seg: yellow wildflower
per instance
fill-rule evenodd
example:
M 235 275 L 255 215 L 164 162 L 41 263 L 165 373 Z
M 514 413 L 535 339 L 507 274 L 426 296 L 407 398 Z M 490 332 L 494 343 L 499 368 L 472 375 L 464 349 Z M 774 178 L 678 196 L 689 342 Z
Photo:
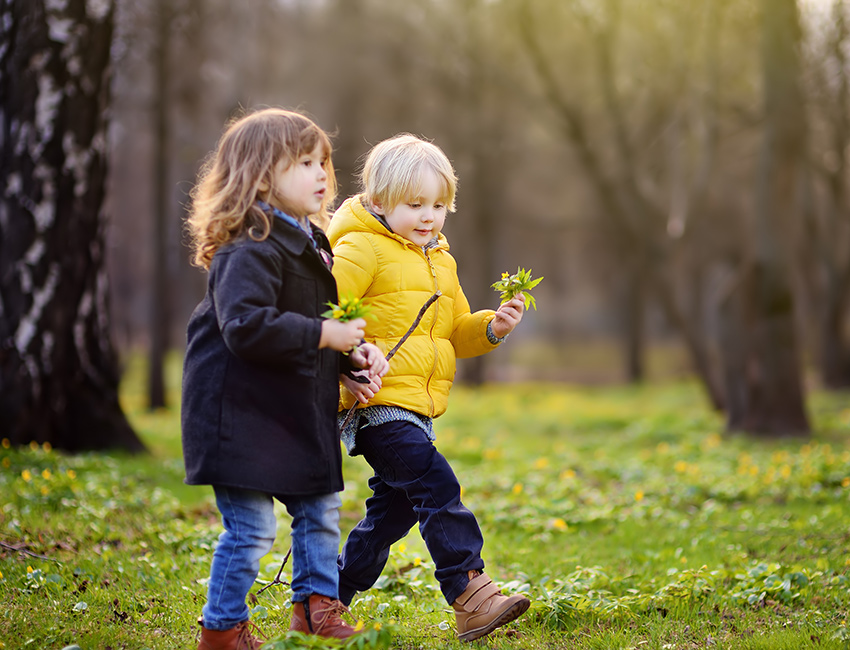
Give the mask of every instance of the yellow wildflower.
M 27 572 L 28 574 L 32 574 L 34 571 L 32 567 L 28 565 L 27 568 Z
M 358 632 L 363 629 L 364 625 L 363 621 L 358 619 L 355 625 L 354 630 L 356 632 Z
M 674 468 L 677 473 L 683 473 L 687 471 L 688 467 L 688 462 L 680 460 L 675 463 Z
M 550 523 L 551 527 L 557 530 L 564 531 L 568 529 L 567 523 L 561 518 L 555 518 Z
M 379 622 L 375 622 L 373 626 L 373 629 L 377 631 L 380 631 L 382 628 L 382 624 Z
M 404 553 L 407 549 L 407 547 L 405 543 L 401 543 L 398 547 L 398 552 L 400 553 Z
M 702 446 L 705 449 L 713 449 L 720 446 L 722 440 L 720 435 L 715 432 L 708 435 L 703 441 Z
M 32 441 L 31 441 L 29 446 L 32 451 L 37 451 L 40 447 L 39 443 L 34 440 Z
M 418 556 L 414 558 L 413 563 L 414 566 L 419 566 L 422 564 L 422 560 L 421 557 Z
M 42 476 L 45 480 L 49 480 L 51 478 L 52 474 L 49 469 L 45 468 L 42 472 L 41 474 Z
M 635 492 L 634 497 L 635 501 L 639 502 L 643 500 L 645 496 L 643 490 L 639 490 Z
M 841 483 L 842 487 L 850 487 L 850 477 L 845 477 L 842 481 Z
M 73 480 L 74 479 L 77 477 L 76 472 L 72 469 L 68 469 L 66 473 L 69 478 Z
M 2 441 L 2 447 L 7 449 L 11 447 L 11 443 L 9 439 L 7 438 L 3 438 Z
M 40 489 L 40 491 L 43 496 L 47 496 L 47 494 L 49 494 L 50 489 L 46 486 L 42 486 Z
M 43 443 L 42 447 L 45 452 L 49 452 L 52 450 L 52 446 L 50 442 L 47 441 Z
M 549 459 L 546 457 L 540 457 L 535 461 L 534 466 L 535 469 L 545 469 L 549 464 Z
M 24 470 L 23 470 L 21 475 L 24 481 L 29 482 L 32 480 L 32 475 L 30 471 L 26 469 Z
M 512 494 L 516 495 L 520 494 L 523 490 L 523 485 L 518 482 L 513 485 L 512 490 Z
M 576 472 L 572 469 L 568 469 L 563 471 L 560 475 L 561 480 L 563 480 L 572 479 L 576 477 Z
M 772 457 L 772 461 L 777 464 L 786 462 L 788 458 L 788 453 L 783 450 L 773 452 Z

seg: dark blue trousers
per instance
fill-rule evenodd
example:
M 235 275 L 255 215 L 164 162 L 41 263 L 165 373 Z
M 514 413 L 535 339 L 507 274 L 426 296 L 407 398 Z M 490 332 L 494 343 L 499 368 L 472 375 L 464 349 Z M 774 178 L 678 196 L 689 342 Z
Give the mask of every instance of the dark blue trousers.
M 350 533 L 338 558 L 340 598 L 347 606 L 357 592 L 369 589 L 378 579 L 388 559 L 391 545 L 404 537 L 417 522 L 423 539 L 436 566 L 435 574 L 443 594 L 450 605 L 467 588 L 469 570 L 483 570 L 484 564 L 480 555 L 483 544 L 482 534 L 473 513 L 461 503 L 459 483 L 448 462 L 419 427 L 409 422 L 397 421 L 364 428 L 357 432 L 356 447 L 376 473 L 368 482 L 373 494 L 366 502 L 366 515 Z

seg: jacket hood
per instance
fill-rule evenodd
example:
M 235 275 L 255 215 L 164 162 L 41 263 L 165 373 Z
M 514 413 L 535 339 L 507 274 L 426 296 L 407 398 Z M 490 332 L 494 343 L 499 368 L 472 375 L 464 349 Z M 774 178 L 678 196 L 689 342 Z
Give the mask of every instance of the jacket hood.
M 398 241 L 404 245 L 416 248 L 420 248 L 417 244 L 392 232 L 378 219 L 365 208 L 361 201 L 361 195 L 356 195 L 345 200 L 343 204 L 334 213 L 327 231 L 327 235 L 332 247 L 346 234 L 352 232 L 361 232 L 382 235 Z M 441 232 L 437 238 L 437 247 L 446 251 L 450 249 L 448 241 Z

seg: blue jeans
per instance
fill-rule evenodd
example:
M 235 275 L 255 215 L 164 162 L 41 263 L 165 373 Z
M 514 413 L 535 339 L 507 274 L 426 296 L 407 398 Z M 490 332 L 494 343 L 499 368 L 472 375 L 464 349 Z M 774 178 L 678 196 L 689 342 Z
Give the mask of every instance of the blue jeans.
M 293 519 L 291 526 L 292 564 L 292 602 L 303 602 L 313 593 L 336 599 L 338 595 L 338 575 L 335 564 L 339 548 L 339 509 L 341 502 L 338 492 L 315 497 L 274 496 L 256 491 L 214 486 L 217 505 L 221 513 L 224 528 L 214 552 L 208 588 L 208 599 L 202 611 L 204 628 L 215 630 L 228 630 L 250 617 L 245 599 L 258 574 L 260 559 L 271 550 L 276 534 L 277 523 L 274 513 L 274 497 L 282 502 Z
M 348 605 L 357 591 L 365 591 L 375 583 L 387 562 L 391 545 L 405 536 L 417 522 L 423 539 L 436 566 L 435 576 L 448 603 L 452 604 L 467 586 L 469 570 L 483 570 L 484 564 L 480 554 L 483 544 L 482 534 L 473 513 L 461 503 L 459 483 L 447 460 L 439 453 L 423 431 L 412 423 L 398 421 L 364 428 L 357 432 L 356 447 L 376 472 L 368 483 L 374 494 L 366 500 L 366 516 L 351 532 L 338 559 L 340 600 Z

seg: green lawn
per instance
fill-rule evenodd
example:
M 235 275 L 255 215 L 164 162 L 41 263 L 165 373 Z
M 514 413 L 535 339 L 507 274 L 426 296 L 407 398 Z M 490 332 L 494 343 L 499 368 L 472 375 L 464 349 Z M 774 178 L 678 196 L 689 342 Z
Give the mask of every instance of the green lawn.
M 525 591 L 533 600 L 532 609 L 517 622 L 477 643 L 473 647 L 680 650 L 695 648 L 792 649 L 850 648 L 846 618 L 850 594 L 850 417 L 846 394 L 816 394 L 809 399 L 817 431 L 810 441 L 765 441 L 722 434 L 722 420 L 707 410 L 696 386 L 681 383 L 630 388 L 583 388 L 560 384 L 493 385 L 481 389 L 455 388 L 448 414 L 437 422 L 438 446 L 453 464 L 464 488 L 464 501 L 478 515 L 485 537 L 484 557 L 488 572 L 508 591 Z M 88 455 L 72 457 L 41 448 L 0 449 L 0 574 L 0 648 L 61 648 L 75 643 L 84 650 L 112 648 L 194 648 L 211 552 L 220 528 L 208 488 L 183 486 L 177 407 L 150 413 L 143 406 L 141 368 L 131 365 L 123 390 L 124 406 L 152 453 L 135 457 Z M 424 544 L 416 531 L 394 548 L 388 568 L 377 587 L 355 601 L 352 611 L 369 629 L 368 644 L 413 650 L 470 647 L 455 640 L 453 616 L 441 598 Z M 285 635 L 289 621 L 287 589 L 275 585 L 252 600 L 254 621 L 275 641 L 268 648 L 307 647 Z M 362 515 L 369 467 L 358 458 L 345 460 L 343 535 Z M 282 510 L 276 549 L 263 561 L 258 589 L 273 579 L 288 548 L 288 520 Z M 173 404 L 178 403 L 179 359 L 170 364 Z

